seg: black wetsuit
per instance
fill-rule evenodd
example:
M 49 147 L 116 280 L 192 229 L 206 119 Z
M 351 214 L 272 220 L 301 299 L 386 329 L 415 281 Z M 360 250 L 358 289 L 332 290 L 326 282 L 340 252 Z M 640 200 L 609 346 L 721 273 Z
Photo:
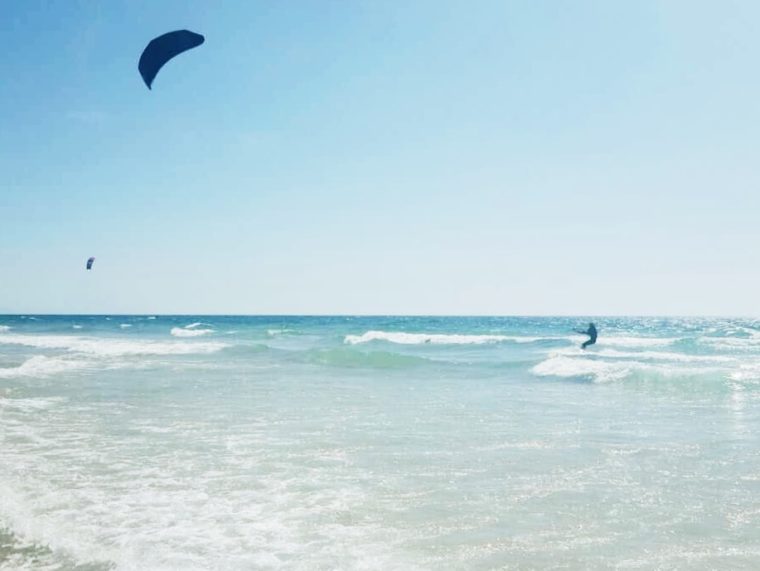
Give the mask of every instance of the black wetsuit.
M 588 330 L 584 333 L 590 336 L 589 340 L 585 341 L 581 346 L 582 349 L 586 349 L 587 347 L 596 343 L 597 337 L 597 332 L 596 328 L 594 324 L 590 324 Z

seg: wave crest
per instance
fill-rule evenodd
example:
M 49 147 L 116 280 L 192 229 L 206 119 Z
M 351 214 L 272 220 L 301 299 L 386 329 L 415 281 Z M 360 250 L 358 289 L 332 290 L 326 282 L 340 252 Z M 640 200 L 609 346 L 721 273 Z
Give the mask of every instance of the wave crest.
M 180 355 L 198 353 L 211 353 L 221 350 L 229 345 L 219 342 L 195 342 L 135 340 L 93 338 L 65 335 L 31 335 L 5 334 L 0 337 L 0 344 L 11 344 L 46 349 L 55 349 L 100 356 L 111 357 L 137 355 Z
M 555 353 L 533 367 L 530 372 L 539 377 L 581 378 L 600 383 L 624 380 L 642 374 L 660 378 L 689 377 L 714 374 L 718 372 L 725 371 L 725 367 L 707 366 L 687 366 L 673 361 L 669 362 L 649 363 L 633 360 L 611 361 L 559 353 Z
M 74 369 L 80 369 L 87 365 L 86 361 L 68 359 L 54 358 L 38 355 L 30 358 L 17 367 L 4 368 L 0 368 L 0 378 L 7 378 L 27 376 L 42 377 L 63 372 Z
M 170 332 L 172 336 L 179 337 L 196 337 L 205 335 L 213 332 L 215 330 L 209 329 L 191 329 L 175 327 L 176 328 L 172 328 Z
M 205 324 L 201 322 L 195 322 L 182 327 L 175 327 L 170 330 L 171 336 L 182 337 L 196 337 L 205 335 L 214 332 L 214 329 L 210 328 L 210 324 Z M 204 325 L 207 327 L 205 328 L 199 328 Z
M 511 341 L 519 343 L 529 343 L 543 339 L 538 337 L 527 337 L 490 334 L 439 334 L 372 331 L 368 331 L 361 335 L 345 335 L 344 343 L 353 345 L 377 341 L 383 341 L 391 343 L 410 345 L 426 344 L 447 345 L 480 344 L 498 343 L 504 341 Z
M 669 346 L 680 339 L 672 337 L 651 337 L 609 336 L 609 337 L 600 335 L 597 344 L 600 345 L 607 345 L 633 348 L 656 347 Z
M 538 376 L 550 376 L 566 378 L 590 378 L 603 382 L 623 379 L 630 374 L 631 368 L 630 364 L 611 363 L 595 360 L 558 355 L 549 358 L 532 367 L 531 372 Z

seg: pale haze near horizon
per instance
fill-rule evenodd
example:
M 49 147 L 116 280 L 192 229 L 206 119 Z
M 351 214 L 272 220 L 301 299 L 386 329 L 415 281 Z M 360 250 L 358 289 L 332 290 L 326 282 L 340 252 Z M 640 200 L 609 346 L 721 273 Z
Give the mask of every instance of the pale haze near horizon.
M 532 2 L 299 3 L 107 2 L 5 2 L 0 27 L 4 76 L 0 92 L 0 313 L 449 314 L 517 314 L 760 315 L 760 243 L 758 165 L 760 5 L 753 2 Z M 152 37 L 180 27 L 205 34 L 207 43 L 167 64 L 148 92 L 136 69 L 141 50 Z M 90 255 L 97 258 L 92 272 L 83 269 Z

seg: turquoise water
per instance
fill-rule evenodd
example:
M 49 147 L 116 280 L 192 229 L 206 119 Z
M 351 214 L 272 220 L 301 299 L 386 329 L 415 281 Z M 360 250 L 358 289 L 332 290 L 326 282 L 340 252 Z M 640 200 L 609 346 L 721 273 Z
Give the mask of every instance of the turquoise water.
M 578 348 L 587 319 L 553 318 L 0 316 L 0 569 L 144 570 L 243 569 L 757 569 L 760 559 L 760 321 L 733 319 L 596 319 L 600 342 L 585 352 Z

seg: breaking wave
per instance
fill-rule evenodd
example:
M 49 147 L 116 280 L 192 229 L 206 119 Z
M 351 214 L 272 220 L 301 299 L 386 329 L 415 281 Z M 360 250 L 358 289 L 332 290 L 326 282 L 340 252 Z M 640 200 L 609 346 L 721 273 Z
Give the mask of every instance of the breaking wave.
M 197 337 L 205 335 L 213 332 L 215 330 L 209 329 L 191 329 L 175 327 L 171 329 L 170 334 L 176 337 Z
M 175 327 L 170 330 L 171 335 L 178 337 L 196 337 L 215 332 L 208 325 L 201 322 L 195 322 L 183 327 Z M 199 328 L 205 324 L 207 328 Z
M 736 361 L 736 357 L 721 355 L 697 355 L 667 351 L 652 351 L 648 350 L 640 351 L 623 351 L 615 349 L 609 349 L 601 348 L 598 350 L 591 350 L 587 353 L 577 348 L 554 352 L 553 355 L 572 356 L 578 357 L 591 355 L 600 358 L 644 360 L 653 361 L 666 361 L 692 363 L 731 363 Z
M 94 338 L 64 335 L 31 335 L 3 334 L 0 338 L 0 344 L 8 344 L 47 349 L 55 349 L 92 355 L 110 357 L 136 355 L 180 355 L 200 353 L 212 353 L 225 348 L 227 344 L 219 342 L 197 342 L 133 340 Z
M 638 361 L 608 361 L 562 355 L 554 355 L 534 366 L 530 371 L 535 375 L 540 377 L 581 378 L 600 383 L 624 380 L 638 373 L 646 373 L 660 377 L 679 377 L 701 375 L 720 372 L 720 369 L 711 369 L 704 367 L 687 367 L 664 363 L 645 363 Z
M 475 345 L 508 342 L 523 344 L 545 341 L 570 341 L 574 343 L 587 338 L 579 335 L 559 336 L 540 336 L 518 335 L 488 334 L 449 334 L 392 332 L 372 330 L 359 335 L 347 335 L 344 339 L 344 343 L 353 345 L 375 341 L 382 341 L 390 343 L 410 345 L 426 344 L 447 345 Z M 671 345 L 680 339 L 673 337 L 662 338 L 658 337 L 649 337 L 613 336 L 599 338 L 598 345 L 603 346 L 630 348 L 662 347 Z
M 680 340 L 679 338 L 671 337 L 640 337 L 622 336 L 618 337 L 612 336 L 608 337 L 604 336 L 600 336 L 596 345 L 605 346 L 615 346 L 632 348 L 657 347 L 669 346 Z M 572 339 L 582 339 L 579 336 Z
M 69 359 L 55 358 L 39 355 L 30 358 L 17 367 L 10 367 L 0 368 L 0 378 L 8 378 L 28 376 L 35 377 L 42 377 L 67 371 L 74 369 L 80 369 L 87 366 L 87 361 Z
M 361 335 L 346 335 L 343 343 L 353 345 L 377 341 L 383 341 L 396 344 L 415 345 L 421 344 L 454 345 L 485 344 L 509 341 L 520 343 L 529 343 L 544 339 L 540 337 L 511 336 L 491 334 L 438 334 L 372 331 L 368 331 Z

